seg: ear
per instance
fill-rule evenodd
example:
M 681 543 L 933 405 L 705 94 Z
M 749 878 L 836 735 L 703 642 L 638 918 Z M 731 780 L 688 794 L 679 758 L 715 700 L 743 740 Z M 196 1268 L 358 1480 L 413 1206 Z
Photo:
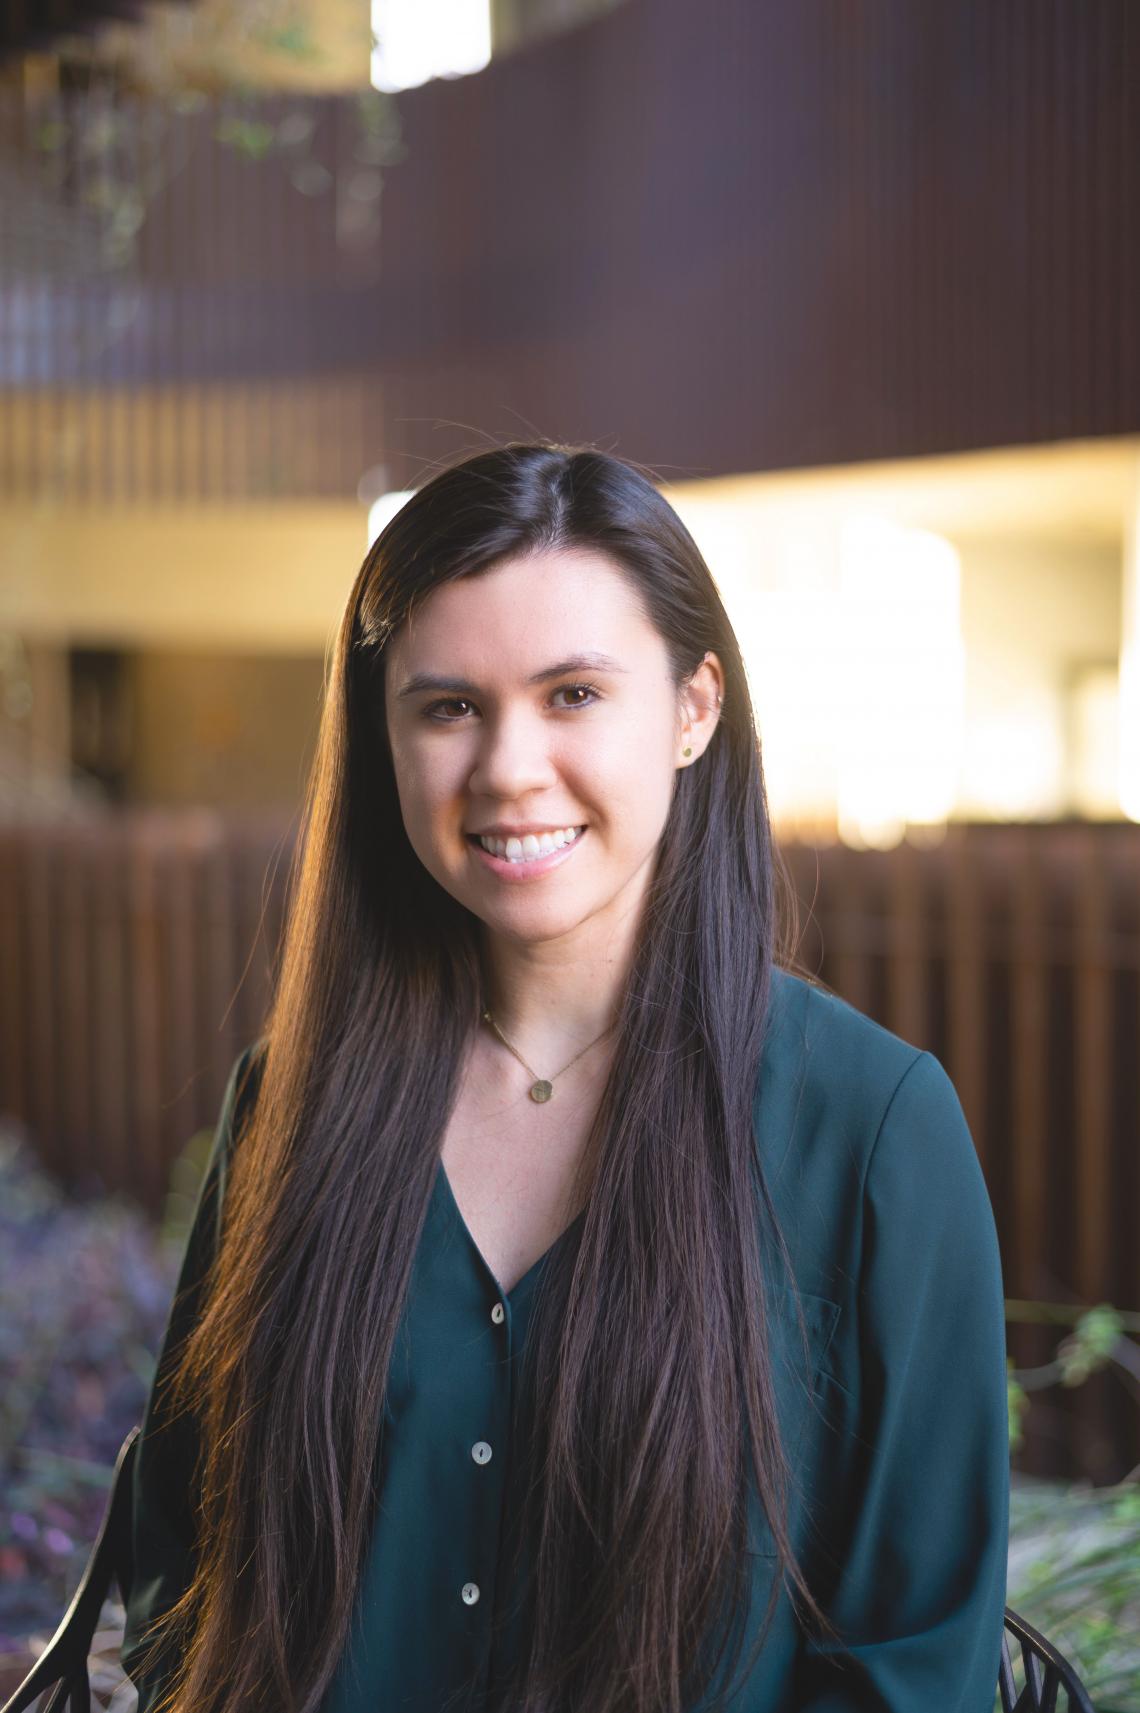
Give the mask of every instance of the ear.
M 720 719 L 724 693 L 724 672 L 718 657 L 713 651 L 706 651 L 701 663 L 687 679 L 682 687 L 680 702 L 680 730 L 677 766 L 689 766 L 700 757 L 711 740 Z

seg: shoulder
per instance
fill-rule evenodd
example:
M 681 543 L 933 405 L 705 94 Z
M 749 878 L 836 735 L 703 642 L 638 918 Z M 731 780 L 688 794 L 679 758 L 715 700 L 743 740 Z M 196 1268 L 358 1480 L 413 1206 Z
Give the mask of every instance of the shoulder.
M 807 1101 L 809 1112 L 843 1126 L 853 1136 L 871 1131 L 869 1145 L 893 1095 L 905 1077 L 925 1058 L 936 1066 L 938 1061 L 830 991 L 786 969 L 773 969 L 771 1011 L 760 1081 L 772 1085 L 770 1092 L 793 1093 L 799 1105 Z
M 953 1082 L 938 1059 L 879 1024 L 842 999 L 787 970 L 774 970 L 770 1019 L 754 1103 L 754 1121 L 759 1154 L 778 1217 L 791 1242 L 804 1288 L 840 1295 L 857 1274 L 863 1235 L 863 1212 L 869 1193 L 882 1211 L 895 1213 L 904 1226 L 928 1198 L 971 1197 L 980 1203 L 981 1170 Z

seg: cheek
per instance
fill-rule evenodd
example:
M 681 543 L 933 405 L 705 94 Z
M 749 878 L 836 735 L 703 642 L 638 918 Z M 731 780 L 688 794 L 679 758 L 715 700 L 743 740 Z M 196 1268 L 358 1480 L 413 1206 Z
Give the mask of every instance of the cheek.
M 579 800 L 603 816 L 614 838 L 640 848 L 660 834 L 670 806 L 675 778 L 671 750 L 662 740 L 660 725 L 646 720 L 619 743 L 599 744 L 575 773 Z
M 416 856 L 426 867 L 433 868 L 433 851 L 437 843 L 432 803 L 423 782 L 398 767 L 396 771 L 396 783 L 401 817 L 405 834 Z
M 441 804 L 447 801 L 453 790 L 449 758 L 446 753 L 406 741 L 394 748 L 393 764 L 399 798 L 406 822 L 426 826 L 430 824 Z

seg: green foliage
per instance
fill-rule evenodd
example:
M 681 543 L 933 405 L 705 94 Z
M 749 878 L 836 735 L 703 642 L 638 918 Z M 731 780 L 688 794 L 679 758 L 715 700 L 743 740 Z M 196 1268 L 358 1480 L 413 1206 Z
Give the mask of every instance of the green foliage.
M 1009 1417 L 1009 1442 L 1011 1454 L 1021 1449 L 1024 1441 L 1023 1421 L 1029 1404 L 1028 1394 L 1015 1376 L 1013 1359 L 1007 1356 L 1007 1397 Z
M 218 141 L 230 146 L 238 153 L 255 160 L 263 159 L 274 148 L 276 132 L 273 124 L 230 115 L 221 119 L 215 128 L 215 135 Z
M 1140 1493 L 1134 1480 L 1107 1489 L 1015 1478 L 1011 1493 L 1011 1543 L 1006 1602 L 1061 1650 L 1077 1670 L 1098 1713 L 1140 1713 Z
M 1123 1336 L 1123 1318 L 1110 1304 L 1100 1304 L 1080 1317 L 1071 1336 L 1063 1341 L 1058 1348 L 1057 1357 L 1061 1370 L 1060 1378 L 1063 1385 L 1070 1387 L 1081 1384 L 1090 1374 L 1106 1366 L 1113 1357 Z
M 257 39 L 262 46 L 297 61 L 318 62 L 328 57 L 317 46 L 313 39 L 309 24 L 301 19 L 276 28 L 258 32 Z
M 1012 1476 L 1007 1604 L 1050 1640 L 1073 1664 L 1099 1713 L 1140 1713 L 1140 1469 L 1139 1465 L 1114 1486 L 1097 1488 L 1088 1483 L 1059 1484 Z M 1045 1303 L 1008 1302 L 1008 1319 L 1041 1323 L 1071 1323 L 1071 1329 L 1059 1340 L 1052 1360 L 1038 1368 L 1019 1372 L 1007 1357 L 1010 1454 L 1022 1449 L 1032 1395 L 1056 1386 L 1074 1388 L 1101 1370 L 1118 1369 L 1135 1397 L 1134 1376 L 1140 1375 L 1140 1345 L 1126 1333 L 1140 1318 L 1103 1302 L 1089 1309 Z

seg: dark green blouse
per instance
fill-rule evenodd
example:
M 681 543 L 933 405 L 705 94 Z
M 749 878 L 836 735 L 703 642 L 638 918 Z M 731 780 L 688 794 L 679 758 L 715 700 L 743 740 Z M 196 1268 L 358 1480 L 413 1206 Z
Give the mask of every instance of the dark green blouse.
M 833 996 L 786 972 L 774 971 L 770 1029 L 754 1094 L 755 1136 L 794 1266 L 811 1338 L 811 1376 L 803 1376 L 788 1296 L 772 1327 L 777 1407 L 798 1483 L 791 1514 L 794 1544 L 811 1585 L 856 1657 L 838 1672 L 828 1649 L 798 1635 L 785 1591 L 760 1661 L 729 1708 L 739 1713 L 993 1713 L 1006 1589 L 1009 1471 L 1003 1285 L 995 1225 L 982 1173 L 957 1095 L 942 1065 Z M 391 1371 L 384 1428 L 379 1511 L 350 1639 L 323 1707 L 327 1713 L 495 1713 L 497 1691 L 520 1645 L 515 1609 L 523 1588 L 506 1586 L 507 1546 L 515 1523 L 529 1404 L 520 1384 L 528 1318 L 548 1252 L 505 1294 L 471 1238 L 441 1166 L 437 1171 Z M 142 1626 L 186 1585 L 193 1548 L 190 1421 L 159 1424 L 164 1353 L 192 1322 L 199 1284 L 216 1240 L 236 1090 L 257 1043 L 234 1064 L 140 1438 L 133 1494 L 134 1573 L 121 1660 L 140 1687 L 139 1713 L 149 1713 L 158 1685 L 135 1675 Z M 755 1492 L 749 1496 L 752 1607 L 739 1615 L 747 1641 L 758 1632 L 775 1564 L 771 1534 Z

